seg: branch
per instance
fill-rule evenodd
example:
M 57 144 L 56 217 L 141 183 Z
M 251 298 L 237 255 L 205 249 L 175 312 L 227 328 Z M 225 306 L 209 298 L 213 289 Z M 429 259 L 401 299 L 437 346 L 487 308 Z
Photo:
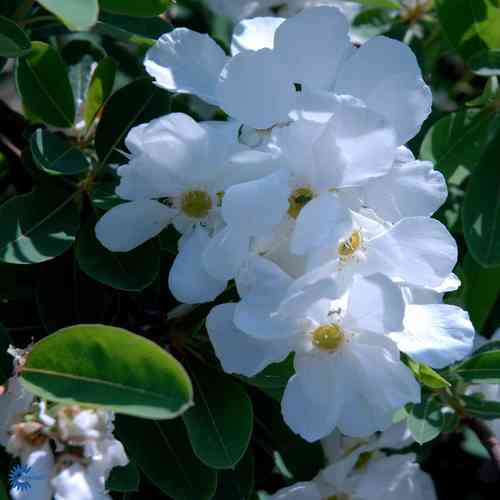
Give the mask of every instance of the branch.
M 463 417 L 462 422 L 475 432 L 478 438 L 488 452 L 497 469 L 500 471 L 500 442 L 487 424 L 482 420 L 472 417 Z

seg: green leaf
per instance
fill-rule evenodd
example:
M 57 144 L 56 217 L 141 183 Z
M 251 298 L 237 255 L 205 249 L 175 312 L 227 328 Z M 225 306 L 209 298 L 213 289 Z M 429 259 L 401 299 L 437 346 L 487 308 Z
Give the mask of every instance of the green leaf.
M 0 234 L 0 261 L 13 264 L 33 264 L 49 260 L 65 252 L 74 242 L 79 226 L 79 214 L 73 199 L 75 195 L 70 195 L 66 192 L 47 185 L 39 187 L 31 193 L 14 197 L 9 200 L 0 207 L 0 226 L 2 230 Z
M 468 187 L 463 206 L 462 217 L 465 237 L 469 251 L 476 261 L 486 268 L 500 266 L 500 176 L 498 172 L 498 160 L 500 156 L 500 132 L 485 151 L 476 170 L 473 174 Z
M 233 470 L 223 470 L 218 472 L 218 483 L 216 493 L 212 500 L 248 500 L 253 490 L 254 484 L 254 458 L 249 448 L 243 458 Z
M 463 268 L 466 277 L 464 293 L 465 295 L 465 306 L 477 331 L 481 332 L 496 302 L 500 292 L 500 268 L 484 268 L 473 259 L 469 253 L 464 257 Z
M 435 0 L 439 19 L 449 40 L 465 57 L 469 57 L 478 52 L 485 49 L 500 48 L 500 31 L 498 27 L 500 23 L 500 5 L 497 0 Z
M 99 7 L 97 0 L 38 0 L 41 5 L 61 19 L 62 22 L 72 30 L 83 31 L 88 29 L 95 24 L 97 20 Z
M 30 50 L 31 42 L 25 32 L 15 23 L 9 19 L 2 16 L 0 16 L 0 56 L 6 58 L 22 56 Z
M 106 57 L 100 61 L 93 74 L 87 94 L 84 110 L 84 117 L 87 128 L 91 125 L 97 115 L 100 111 L 111 94 L 114 85 L 117 69 L 116 64 L 112 58 Z
M 90 167 L 90 162 L 80 150 L 78 147 L 64 140 L 58 136 L 44 129 L 37 129 L 31 138 L 30 143 L 33 160 L 40 169 L 51 175 L 77 175 L 87 171 Z
M 152 46 L 161 35 L 172 30 L 172 25 L 159 17 L 147 18 L 141 18 L 115 15 L 103 13 L 99 21 L 95 26 L 93 30 L 102 35 L 106 35 L 120 41 L 147 47 Z
M 405 355 L 405 361 L 412 371 L 419 382 L 428 387 L 432 389 L 440 389 L 449 387 L 451 384 L 437 372 L 428 366 L 422 363 L 419 363 Z
M 152 483 L 174 500 L 208 500 L 213 497 L 217 484 L 217 474 L 199 461 L 191 448 L 186 431 L 181 419 L 162 421 L 146 420 L 119 416 L 116 421 L 116 430 L 119 438 L 123 443 L 128 454 Z
M 478 354 L 494 350 L 500 350 L 500 340 L 490 340 L 484 344 L 476 350 L 474 352 L 475 355 Z
M 116 412 L 151 419 L 167 419 L 176 417 L 192 405 L 192 388 L 189 378 L 180 363 L 164 350 L 151 341 L 122 329 L 103 325 L 78 325 L 60 330 L 36 343 L 21 373 L 21 382 L 33 393 L 48 400 L 71 404 L 99 405 Z
M 440 120 L 430 128 L 425 137 L 420 150 L 421 159 L 434 162 L 437 169 L 441 171 L 451 184 L 458 184 L 475 169 L 486 146 L 500 126 L 499 114 L 488 108 L 481 111 L 475 110 L 465 110 L 449 114 Z
M 444 425 L 444 418 L 441 409 L 441 405 L 435 397 L 431 396 L 419 404 L 413 405 L 413 406 L 407 420 L 408 427 L 414 438 L 417 443 L 422 444 L 432 440 L 438 436 L 442 430 Z
M 90 193 L 91 200 L 94 207 L 104 210 L 108 210 L 124 202 L 115 192 L 115 190 L 119 183 L 119 179 L 116 173 L 113 177 L 100 180 L 94 185 Z
M 489 453 L 480 441 L 475 432 L 468 428 L 464 428 L 464 440 L 462 444 L 462 449 L 468 453 L 474 456 L 484 459 L 489 459 L 490 457 Z
M 16 70 L 16 84 L 23 101 L 23 104 L 29 113 L 38 117 L 45 122 L 56 127 L 67 128 L 73 126 L 75 115 L 75 105 L 72 91 L 68 76 L 68 71 L 55 49 L 45 43 L 37 41 L 32 43 L 31 49 L 27 55 L 19 60 Z
M 454 370 L 464 381 L 475 383 L 500 383 L 500 350 L 493 350 L 475 355 L 456 366 Z
M 482 107 L 487 105 L 494 101 L 499 91 L 500 85 L 497 77 L 494 76 L 489 78 L 485 86 L 482 94 L 478 97 L 467 102 L 465 106 L 472 107 Z
M 149 17 L 158 15 L 165 12 L 170 3 L 170 0 L 139 0 L 141 1 L 133 0 L 100 0 L 100 7 L 104 10 L 118 14 L 141 17 Z
M 500 419 L 500 402 L 496 401 L 483 400 L 476 397 L 468 396 L 463 396 L 462 399 L 464 403 L 464 407 L 465 413 L 469 416 L 478 418 L 486 420 L 493 420 Z
M 381 8 L 398 9 L 402 6 L 398 0 L 353 0 L 356 2 L 361 4 L 366 7 L 371 8 Z
M 190 373 L 195 391 L 195 405 L 182 416 L 184 420 L 192 447 L 198 458 L 204 463 L 212 468 L 221 469 L 233 468 L 242 458 L 248 446 L 252 432 L 253 420 L 252 405 L 244 389 L 228 376 L 206 368 L 202 364 L 190 362 Z
M 126 466 L 114 467 L 106 483 L 106 490 L 110 490 L 114 491 L 123 492 L 137 491 L 139 488 L 139 483 L 140 477 L 138 468 L 133 462 L 129 462 Z
M 150 121 L 154 118 L 167 114 L 170 110 L 170 98 L 167 92 L 154 86 L 149 78 L 141 78 L 125 86 L 112 95 L 105 107 L 96 132 L 95 144 L 97 153 L 102 163 L 123 163 L 124 157 L 115 150 L 125 150 L 124 139 L 128 132 L 133 126 Z
M 157 277 L 160 267 L 160 252 L 158 242 L 154 239 L 150 240 L 129 252 L 112 252 L 102 246 L 95 236 L 95 219 L 91 218 L 84 225 L 78 236 L 76 246 L 76 256 L 79 266 L 84 272 L 95 280 L 119 290 L 132 291 L 141 291 L 151 284 Z
M 492 50 L 485 50 L 475 54 L 470 58 L 468 62 L 473 72 L 483 77 L 500 76 L 500 49 L 494 49 Z

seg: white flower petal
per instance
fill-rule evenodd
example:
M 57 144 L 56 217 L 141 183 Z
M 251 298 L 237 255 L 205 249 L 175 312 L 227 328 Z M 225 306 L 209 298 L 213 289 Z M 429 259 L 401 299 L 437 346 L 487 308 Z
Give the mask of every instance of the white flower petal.
M 396 222 L 404 217 L 421 216 L 431 216 L 445 201 L 447 197 L 447 185 L 443 175 L 434 169 L 431 162 L 413 161 L 409 163 L 396 163 L 387 175 L 373 180 L 364 187 L 365 200 L 368 206 L 376 211 L 378 216 L 391 222 Z
M 111 500 L 111 497 L 105 493 L 103 485 L 97 476 L 88 472 L 80 463 L 76 463 L 64 469 L 60 472 L 52 479 L 51 483 L 54 489 L 54 500 L 72 500 L 76 498 L 79 500 Z
M 183 242 L 178 255 L 176 257 L 170 271 L 168 281 L 170 291 L 179 302 L 194 304 L 208 302 L 216 298 L 226 288 L 226 281 L 213 278 L 204 268 L 202 260 L 202 255 L 206 248 L 210 240 L 205 230 L 198 226 Z
M 391 334 L 391 338 L 397 343 L 400 350 L 405 352 L 418 361 L 439 369 L 464 358 L 473 350 L 474 328 L 467 313 L 457 306 L 438 304 L 429 304 L 427 305 L 407 305 L 404 321 L 404 331 Z
M 275 32 L 278 27 L 285 19 L 277 17 L 257 17 L 250 19 L 244 19 L 235 26 L 233 33 L 231 44 L 231 52 L 233 56 L 244 50 L 259 50 L 265 48 L 273 49 L 274 45 L 274 38 Z
M 337 104 L 334 115 L 328 122 L 322 135 L 314 145 L 317 175 L 328 187 L 348 187 L 357 185 L 368 179 L 384 175 L 390 171 L 395 157 L 397 144 L 394 129 L 382 114 L 366 107 L 357 100 L 346 96 L 337 97 Z
M 280 490 L 270 497 L 269 500 L 322 500 L 322 496 L 320 492 L 314 482 L 304 482 L 300 483 L 297 483 L 292 486 Z
M 288 354 L 290 349 L 286 342 L 278 342 L 259 340 L 247 335 L 236 327 L 233 320 L 236 306 L 235 304 L 222 304 L 213 308 L 207 318 L 206 325 L 208 333 L 216 354 L 226 373 L 235 373 L 249 377 L 256 375 L 271 363 L 283 360 Z
M 386 232 L 370 241 L 366 266 L 366 272 L 380 272 L 392 278 L 401 280 L 414 285 L 433 288 L 438 286 L 449 276 L 457 261 L 457 247 L 455 241 L 444 225 L 434 219 L 423 217 L 413 217 L 403 219 Z
M 289 195 L 288 182 L 288 174 L 286 170 L 282 169 L 263 178 L 234 185 L 225 192 L 221 209 L 223 218 L 228 225 L 239 229 L 240 232 L 253 236 L 265 236 L 282 220 L 288 209 L 288 199 Z
M 352 227 L 352 219 L 349 210 L 343 205 L 335 194 L 327 192 L 312 200 L 305 205 L 300 212 L 296 222 L 296 226 L 293 233 L 290 244 L 290 249 L 292 253 L 299 255 L 303 255 L 321 247 L 332 245 L 337 245 L 340 239 L 348 233 Z
M 235 277 L 239 269 L 248 255 L 249 249 L 250 239 L 246 233 L 231 228 L 227 226 L 216 234 L 210 241 L 202 255 L 203 264 L 207 272 L 212 276 L 217 279 L 226 281 Z
M 154 200 L 142 200 L 124 203 L 114 207 L 104 214 L 97 223 L 95 229 L 96 236 L 100 243 L 109 250 L 116 252 L 126 252 L 131 250 L 159 234 L 169 223 L 176 211 Z
M 340 65 L 348 52 L 351 45 L 348 35 L 349 27 L 346 17 L 337 9 L 329 7 L 318 7 L 305 10 L 281 24 L 276 31 L 274 47 L 281 60 L 293 70 L 293 82 L 305 84 L 310 88 L 327 90 L 331 88 L 335 80 Z
M 375 274 L 368 277 L 355 276 L 349 292 L 349 298 L 346 315 L 344 321 L 347 326 L 354 331 L 360 331 L 384 334 L 393 331 L 398 331 L 402 329 L 405 306 L 400 288 L 389 279 L 381 274 Z
M 153 47 L 149 49 L 146 55 L 144 64 L 147 72 L 154 78 L 157 85 L 170 91 L 193 94 L 203 99 L 208 103 L 217 105 L 217 100 L 215 96 L 215 89 L 218 77 L 227 59 L 222 49 L 208 35 L 199 33 L 185 28 L 177 28 L 169 33 L 162 35 Z
M 424 83 L 416 58 L 408 46 L 398 41 L 384 37 L 375 37 L 362 46 L 341 67 L 335 88 L 335 92 L 339 94 L 347 94 L 361 99 L 371 108 L 387 118 L 397 131 L 398 139 L 398 144 L 404 144 L 416 134 L 431 111 L 432 97 L 429 87 Z
M 258 51 L 244 51 L 239 53 L 228 62 L 222 70 L 216 90 L 218 101 L 226 113 L 246 125 L 259 129 L 267 129 L 278 123 L 288 121 L 288 115 L 295 103 L 295 90 L 292 77 L 287 66 L 281 63 L 271 49 L 262 49 Z

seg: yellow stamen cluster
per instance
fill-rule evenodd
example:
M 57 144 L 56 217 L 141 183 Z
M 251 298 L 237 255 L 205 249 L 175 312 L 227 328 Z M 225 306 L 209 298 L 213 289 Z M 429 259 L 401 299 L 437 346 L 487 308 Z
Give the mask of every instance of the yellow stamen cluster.
M 207 192 L 199 190 L 192 190 L 194 191 L 185 192 L 181 198 L 181 209 L 187 216 L 200 219 L 206 217 L 212 207 L 212 199 Z
M 312 341 L 313 345 L 320 349 L 325 351 L 332 352 L 336 351 L 344 341 L 344 333 L 341 327 L 335 324 L 331 324 L 327 325 L 322 325 L 315 329 L 312 334 Z
M 303 207 L 314 198 L 314 193 L 311 188 L 307 187 L 301 187 L 296 189 L 295 189 L 288 199 L 289 203 L 288 215 L 292 218 L 296 219 L 300 213 Z
M 338 248 L 338 252 L 340 257 L 345 259 L 350 257 L 361 247 L 362 243 L 362 236 L 360 231 L 354 231 L 349 238 L 341 242 Z

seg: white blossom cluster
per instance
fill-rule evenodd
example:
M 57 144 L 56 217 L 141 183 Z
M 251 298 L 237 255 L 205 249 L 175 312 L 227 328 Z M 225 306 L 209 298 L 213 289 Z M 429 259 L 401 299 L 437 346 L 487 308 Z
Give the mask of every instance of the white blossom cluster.
M 207 319 L 207 331 L 225 372 L 251 376 L 294 353 L 295 373 L 289 381 L 282 400 L 283 415 L 290 428 L 308 441 L 320 440 L 336 429 L 354 438 L 389 428 L 394 413 L 409 402 L 420 402 L 420 386 L 401 358 L 401 352 L 434 368 L 442 368 L 466 356 L 472 348 L 474 333 L 467 314 L 460 308 L 442 303 L 442 293 L 457 289 L 460 281 L 451 273 L 457 261 L 457 245 L 445 227 L 431 216 L 447 199 L 446 181 L 431 163 L 416 160 L 404 144 L 416 135 L 431 109 L 431 92 L 423 80 L 415 57 L 407 45 L 385 37 L 375 37 L 357 49 L 350 43 L 348 21 L 336 7 L 312 7 L 291 18 L 266 17 L 244 20 L 236 26 L 229 56 L 208 36 L 180 27 L 162 36 L 146 55 L 145 66 L 157 85 L 172 92 L 193 94 L 227 113 L 228 121 L 196 122 L 186 114 L 174 113 L 134 128 L 126 138 L 130 161 L 116 169 L 121 180 L 116 192 L 126 202 L 111 209 L 98 222 L 95 233 L 104 246 L 114 251 L 128 251 L 157 235 L 171 223 L 182 235 L 168 281 L 170 290 L 180 302 L 194 304 L 214 300 L 233 279 L 241 300 L 214 307 Z
M 24 362 L 27 352 L 16 349 L 9 349 L 14 356 L 15 373 L 7 382 L 5 391 L 0 397 L 0 444 L 5 447 L 7 452 L 20 460 L 30 473 L 22 480 L 29 483 L 29 487 L 23 488 L 14 485 L 10 492 L 12 500 L 112 500 L 106 491 L 105 484 L 113 467 L 128 465 L 128 460 L 122 444 L 113 437 L 113 412 L 96 409 L 84 409 L 77 406 L 54 406 L 48 409 L 45 402 L 36 400 L 33 394 L 23 387 L 17 375 Z
M 392 426 L 380 435 L 374 435 L 366 439 L 348 438 L 335 431 L 321 442 L 329 465 L 310 482 L 300 482 L 279 491 L 272 496 L 270 500 L 401 500 L 437 500 L 436 494 L 432 480 L 428 474 L 422 471 L 416 462 L 414 453 L 399 454 L 401 450 L 411 444 L 411 436 L 403 422 Z M 386 454 L 384 450 L 391 450 L 391 455 Z

